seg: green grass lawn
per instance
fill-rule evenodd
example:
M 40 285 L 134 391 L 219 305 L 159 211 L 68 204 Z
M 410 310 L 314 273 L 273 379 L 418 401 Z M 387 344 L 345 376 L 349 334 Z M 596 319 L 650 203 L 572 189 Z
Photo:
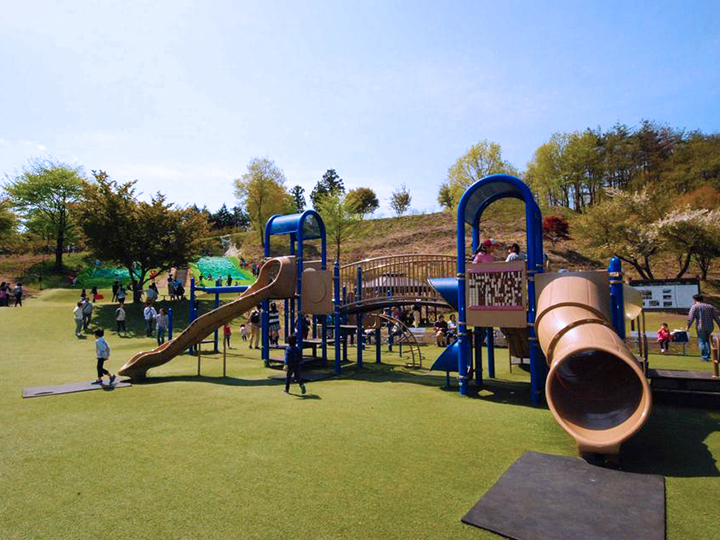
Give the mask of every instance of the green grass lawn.
M 0 309 L 4 339 L 0 375 L 0 538 L 309 538 L 499 538 L 493 534 L 461 524 L 460 518 L 526 450 L 574 456 L 575 446 L 546 409 L 529 406 L 528 376 L 520 370 L 508 373 L 506 351 L 497 351 L 497 378 L 474 398 L 459 397 L 456 388 L 443 389 L 445 375 L 404 369 L 397 354 L 384 354 L 383 365 L 348 371 L 343 377 L 309 384 L 307 397 L 283 394 L 281 383 L 270 380 L 257 351 L 248 351 L 235 329 L 227 379 L 222 379 L 222 363 L 217 355 L 208 355 L 203 362 L 203 378 L 196 377 L 196 358 L 185 356 L 151 372 L 148 382 L 110 392 L 98 391 L 22 400 L 22 388 L 94 379 L 94 339 L 75 339 L 71 311 L 78 291 L 54 289 L 28 301 L 24 308 Z M 720 412 L 656 406 L 646 427 L 622 448 L 627 470 L 666 476 L 669 539 L 720 538 L 717 521 L 720 480 L 716 460 L 720 454 Z M 112 330 L 107 336 L 112 352 L 109 366 L 114 372 L 135 352 L 153 347 L 153 340 L 142 337 L 139 307 L 129 306 L 130 338 L 118 338 Z M 96 310 L 99 323 L 111 328 L 113 306 L 101 302 Z M 662 357 L 656 363 L 675 363 L 681 367 L 701 367 L 696 358 Z M 424 365 L 429 366 L 440 350 L 426 346 Z M 177 325 L 186 319 L 185 307 L 175 304 Z

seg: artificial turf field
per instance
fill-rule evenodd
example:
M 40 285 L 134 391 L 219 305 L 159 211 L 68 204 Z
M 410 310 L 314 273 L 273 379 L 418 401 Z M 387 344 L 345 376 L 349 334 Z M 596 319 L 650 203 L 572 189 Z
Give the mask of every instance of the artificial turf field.
M 526 450 L 574 456 L 574 445 L 545 408 L 530 407 L 526 374 L 518 370 L 508 374 L 506 351 L 497 351 L 497 378 L 474 398 L 459 397 L 456 388 L 443 389 L 445 375 L 405 369 L 396 354 L 385 353 L 383 365 L 348 371 L 342 378 L 308 384 L 308 396 L 283 395 L 281 382 L 270 380 L 257 352 L 240 343 L 236 324 L 227 379 L 222 378 L 221 360 L 208 355 L 203 364 L 203 378 L 196 378 L 196 358 L 185 356 L 151 372 L 149 382 L 129 388 L 27 399 L 21 399 L 22 388 L 94 379 L 94 338 L 76 340 L 71 312 L 77 291 L 54 290 L 27 301 L 23 308 L 0 309 L 0 322 L 4 335 L 0 368 L 0 538 L 499 538 L 490 533 L 461 524 L 460 518 Z M 720 413 L 697 409 L 656 406 L 643 431 L 622 447 L 626 470 L 665 475 L 667 490 L 668 539 L 719 538 L 720 474 L 716 461 L 720 454 Z M 108 367 L 115 372 L 134 352 L 152 347 L 155 341 L 139 336 L 140 322 L 135 321 L 129 338 L 118 338 L 112 331 L 105 334 L 113 351 Z M 705 368 L 696 358 L 656 357 L 652 367 Z M 114 307 L 106 303 L 98 311 L 98 321 L 109 326 Z M 427 367 L 440 351 L 434 347 L 423 348 Z M 130 306 L 128 317 L 138 317 L 136 306 Z M 366 351 L 366 362 L 374 360 L 374 350 Z

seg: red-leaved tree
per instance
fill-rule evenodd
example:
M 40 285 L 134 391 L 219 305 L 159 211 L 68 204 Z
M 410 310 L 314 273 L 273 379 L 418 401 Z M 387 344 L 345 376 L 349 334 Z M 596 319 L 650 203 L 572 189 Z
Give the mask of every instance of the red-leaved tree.
M 564 218 L 560 216 L 548 216 L 544 218 L 542 225 L 543 233 L 543 237 L 551 242 L 554 248 L 558 241 L 570 239 L 569 230 L 569 222 Z

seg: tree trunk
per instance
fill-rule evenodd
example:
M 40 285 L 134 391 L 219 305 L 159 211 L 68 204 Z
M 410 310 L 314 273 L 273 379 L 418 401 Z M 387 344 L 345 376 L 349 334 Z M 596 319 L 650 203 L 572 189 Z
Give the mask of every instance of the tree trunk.
M 55 260 L 55 270 L 59 272 L 62 270 L 63 251 L 64 249 L 64 236 L 62 232 L 56 237 Z
M 650 280 L 655 280 L 654 276 L 650 267 L 650 263 L 649 258 L 650 257 L 646 256 L 644 258 L 644 267 L 646 274 Z
M 631 265 L 639 274 L 642 279 L 647 280 L 651 279 L 647 274 L 645 270 L 637 261 L 633 259 L 633 260 L 623 257 L 619 255 L 615 254 L 615 256 Z
M 684 261 L 681 266 L 680 271 L 676 274 L 676 279 L 681 279 L 688 270 L 690 265 L 691 259 L 692 254 L 689 252 L 685 255 Z M 682 256 L 681 256 L 679 260 L 682 260 Z

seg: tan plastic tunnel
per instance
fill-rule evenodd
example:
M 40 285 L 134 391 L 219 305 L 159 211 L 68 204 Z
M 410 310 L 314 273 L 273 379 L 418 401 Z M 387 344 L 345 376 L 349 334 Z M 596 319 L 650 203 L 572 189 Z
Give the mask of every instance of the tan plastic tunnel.
M 118 374 L 140 380 L 145 377 L 148 369 L 162 365 L 199 343 L 215 330 L 251 309 L 265 299 L 292 297 L 295 293 L 296 281 L 294 257 L 281 257 L 271 259 L 261 267 L 257 281 L 237 299 L 199 317 L 174 339 L 163 344 L 153 350 L 137 353 L 119 370 Z
M 538 340 L 550 368 L 546 383 L 546 396 L 549 407 L 558 422 L 576 441 L 581 453 L 618 454 L 621 444 L 640 429 L 648 417 L 651 406 L 651 393 L 646 379 L 637 361 L 624 342 L 615 331 L 603 312 L 603 302 L 607 302 L 598 284 L 582 276 L 557 277 L 547 284 L 538 297 L 536 324 Z

